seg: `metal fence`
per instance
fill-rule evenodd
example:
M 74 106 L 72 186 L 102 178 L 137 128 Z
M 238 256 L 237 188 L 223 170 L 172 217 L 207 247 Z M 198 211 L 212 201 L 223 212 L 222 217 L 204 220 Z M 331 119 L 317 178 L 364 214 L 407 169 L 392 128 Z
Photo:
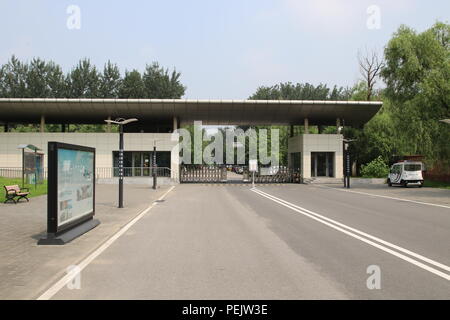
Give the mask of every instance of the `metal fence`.
M 0 168 L 0 177 L 11 178 L 22 178 L 22 167 L 2 167 L 4 168 Z M 43 179 L 47 179 L 47 168 L 44 168 L 41 172 Z M 31 171 L 27 170 L 25 172 L 26 177 L 28 175 L 34 175 L 34 172 L 29 172 Z
M 171 177 L 171 169 L 167 167 L 124 167 L 124 177 L 152 177 L 155 172 L 157 177 Z M 119 176 L 119 167 L 97 167 L 96 170 L 96 178 L 113 178 Z
M 303 183 L 302 178 L 299 170 L 283 167 L 279 167 L 276 171 L 270 174 L 263 174 L 265 168 L 259 168 L 258 172 L 254 174 L 255 183 Z M 243 176 L 244 181 L 252 181 L 252 172 L 249 172 L 248 167 L 244 167 Z
M 156 172 L 157 177 L 171 177 L 171 169 L 166 167 L 158 167 L 154 168 L 144 167 L 125 167 L 124 170 L 124 177 L 152 177 L 154 172 Z M 96 178 L 111 178 L 118 177 L 119 167 L 96 167 Z M 22 178 L 22 167 L 5 167 L 0 169 L 0 177 L 11 178 Z M 47 180 L 48 174 L 47 167 L 43 169 L 43 178 Z
M 210 183 L 219 182 L 223 182 L 227 180 L 227 171 L 226 166 L 218 165 L 213 166 L 203 165 L 180 165 L 180 183 L 197 183 L 206 182 Z

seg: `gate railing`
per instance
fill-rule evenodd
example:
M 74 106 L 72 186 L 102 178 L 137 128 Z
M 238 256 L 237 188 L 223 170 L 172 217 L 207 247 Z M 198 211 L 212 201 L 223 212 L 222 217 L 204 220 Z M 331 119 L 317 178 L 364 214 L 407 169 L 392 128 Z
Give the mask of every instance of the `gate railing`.
M 279 167 L 275 169 L 267 168 L 260 167 L 254 175 L 255 183 L 302 183 L 302 178 L 299 170 L 290 168 L 283 167 Z M 249 172 L 248 167 L 244 167 L 243 174 L 243 180 L 248 182 L 252 182 L 252 172 Z
M 227 171 L 226 166 L 220 165 L 211 166 L 205 165 L 180 165 L 180 182 L 185 183 L 218 182 L 226 182 L 227 178 Z
M 212 183 L 227 182 L 227 170 L 225 165 L 215 165 L 211 166 L 205 165 L 180 165 L 180 183 Z M 303 183 L 302 178 L 299 170 L 283 167 L 279 167 L 277 168 L 259 168 L 259 172 L 255 172 L 255 183 Z M 248 167 L 243 167 L 243 181 L 248 183 L 252 181 L 252 173 L 248 171 Z
M 124 167 L 124 177 L 152 177 L 154 172 L 156 172 L 157 177 L 171 177 L 171 169 L 167 167 Z M 113 178 L 118 177 L 119 167 L 96 167 L 96 178 Z M 4 167 L 0 169 L 0 177 L 11 178 L 22 178 L 22 167 Z M 44 168 L 41 172 L 43 179 L 47 179 L 47 168 Z M 30 171 L 25 170 L 25 174 L 35 174 L 28 172 Z
M 124 177 L 152 177 L 154 172 L 158 177 L 171 177 L 171 169 L 167 167 L 123 167 Z M 119 176 L 119 167 L 96 167 L 96 178 L 114 178 Z

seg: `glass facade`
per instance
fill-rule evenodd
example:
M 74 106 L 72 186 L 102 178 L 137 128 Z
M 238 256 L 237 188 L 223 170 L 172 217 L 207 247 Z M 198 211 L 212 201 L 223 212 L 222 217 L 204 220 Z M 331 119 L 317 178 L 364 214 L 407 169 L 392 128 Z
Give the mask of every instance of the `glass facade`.
M 311 177 L 334 177 L 334 162 L 335 152 L 311 152 Z
M 124 151 L 124 176 L 150 176 L 151 172 L 150 168 L 152 165 L 153 155 L 153 151 Z M 156 163 L 158 168 L 171 168 L 171 151 L 156 151 Z M 113 151 L 113 156 L 114 176 L 118 176 L 118 163 L 119 151 Z
M 291 168 L 293 169 L 297 172 L 302 172 L 302 163 L 301 152 L 297 152 L 295 153 L 291 153 Z

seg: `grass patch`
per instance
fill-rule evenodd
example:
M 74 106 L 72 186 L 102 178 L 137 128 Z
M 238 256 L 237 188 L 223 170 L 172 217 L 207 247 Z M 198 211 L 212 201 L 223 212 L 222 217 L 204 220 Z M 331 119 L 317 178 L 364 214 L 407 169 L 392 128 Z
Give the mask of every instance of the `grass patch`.
M 450 191 L 450 183 L 446 182 L 435 181 L 431 181 L 425 180 L 424 183 L 424 187 L 439 188 L 445 189 L 449 189 Z
M 8 185 L 18 185 L 22 188 L 22 179 L 20 178 L 10 178 L 0 177 L 0 200 L 2 204 L 5 200 L 5 190 L 3 186 Z M 35 186 L 25 183 L 25 187 L 29 188 L 30 194 L 29 193 L 29 198 L 47 194 L 47 180 L 44 180 L 43 184 L 38 184 L 35 190 Z M 25 200 L 20 200 L 23 201 Z

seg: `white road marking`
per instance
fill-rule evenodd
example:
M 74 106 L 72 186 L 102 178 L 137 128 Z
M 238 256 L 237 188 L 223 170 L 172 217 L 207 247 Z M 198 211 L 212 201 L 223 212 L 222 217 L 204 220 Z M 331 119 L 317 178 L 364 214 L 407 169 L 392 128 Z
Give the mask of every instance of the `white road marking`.
M 41 295 L 36 300 L 49 300 L 65 286 L 85 268 L 97 257 L 103 252 L 132 226 L 138 221 L 147 213 L 158 203 L 157 201 L 161 200 L 170 192 L 176 187 L 173 186 L 159 198 L 155 201 L 147 208 L 139 214 L 105 242 L 81 262 L 77 266 L 79 271 L 75 274 L 69 273 L 64 276 Z
M 404 253 L 444 270 L 450 273 L 450 267 L 438 262 L 398 246 L 358 230 L 343 224 L 339 222 L 316 213 L 264 192 L 255 188 L 250 190 L 264 197 L 282 205 L 292 210 L 302 214 L 308 217 L 359 240 L 371 245 L 406 261 L 423 269 L 439 276 L 449 281 L 450 281 L 450 275 L 449 275 L 442 271 L 429 266 L 421 262 L 411 258 L 403 254 L 388 248 L 390 247 Z
M 341 189 L 333 187 L 325 186 L 319 186 L 322 188 L 326 188 L 336 190 L 338 191 L 349 192 L 377 197 L 385 198 L 390 199 L 402 201 L 415 203 L 420 204 L 433 206 L 446 208 L 450 210 L 450 206 L 443 205 L 418 201 L 400 198 L 393 197 L 363 192 L 350 190 L 346 189 Z

